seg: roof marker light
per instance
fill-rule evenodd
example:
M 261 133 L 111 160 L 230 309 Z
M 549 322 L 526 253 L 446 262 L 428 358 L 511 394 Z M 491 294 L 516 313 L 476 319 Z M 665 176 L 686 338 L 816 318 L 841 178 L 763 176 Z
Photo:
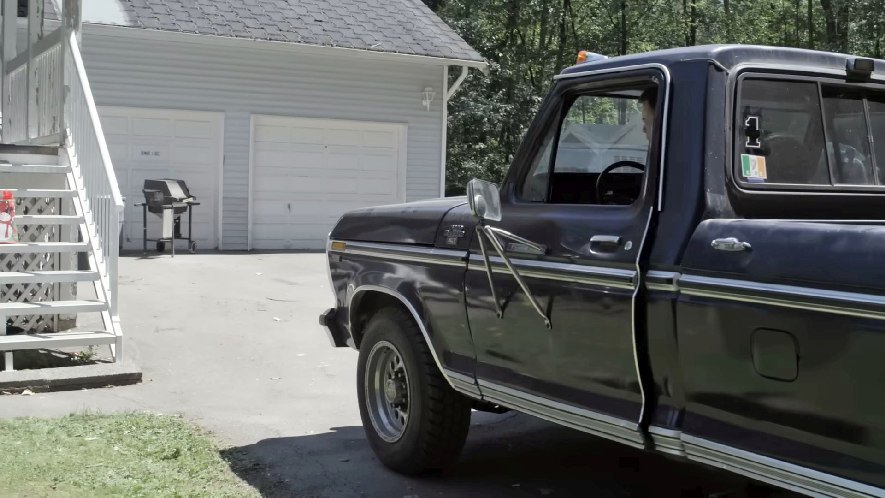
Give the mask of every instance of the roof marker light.
M 609 58 L 607 56 L 583 50 L 578 53 L 576 64 L 580 64 L 586 62 L 590 62 Z

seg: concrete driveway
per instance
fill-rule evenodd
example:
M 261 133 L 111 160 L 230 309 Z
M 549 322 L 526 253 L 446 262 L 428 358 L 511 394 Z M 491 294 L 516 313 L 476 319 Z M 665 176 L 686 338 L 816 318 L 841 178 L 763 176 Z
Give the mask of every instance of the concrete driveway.
M 359 417 L 355 391 L 356 351 L 330 348 L 316 316 L 331 303 L 323 254 L 244 254 L 226 253 L 153 257 L 123 257 L 120 264 L 121 315 L 126 336 L 125 355 L 144 369 L 144 384 L 116 388 L 0 397 L 0 416 L 57 416 L 78 412 L 114 412 L 140 410 L 163 413 L 179 413 L 210 430 L 227 449 L 223 453 L 237 473 L 267 496 L 636 496 L 704 496 L 731 491 L 720 496 L 771 496 L 771 489 L 750 487 L 750 481 L 708 468 L 644 453 L 515 413 L 500 415 L 477 413 L 460 463 L 446 474 L 420 479 L 402 477 L 383 468 L 367 446 Z

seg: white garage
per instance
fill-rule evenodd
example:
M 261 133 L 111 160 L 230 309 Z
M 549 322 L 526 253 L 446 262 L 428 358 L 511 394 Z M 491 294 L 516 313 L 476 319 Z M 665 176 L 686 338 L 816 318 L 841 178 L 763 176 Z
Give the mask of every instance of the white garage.
M 170 178 L 183 179 L 200 205 L 193 208 L 193 235 L 200 249 L 219 248 L 219 203 L 223 142 L 223 113 L 123 107 L 101 107 L 100 111 L 102 123 L 122 195 L 126 198 L 123 233 L 123 249 L 140 249 L 142 245 L 142 208 L 134 205 L 144 201 L 142 190 L 144 179 Z M 148 213 L 148 238 L 156 238 L 159 233 L 159 217 Z M 187 235 L 187 214 L 182 216 L 182 234 Z
M 343 213 L 354 208 L 404 202 L 406 197 L 406 154 L 407 128 L 405 124 L 255 115 L 252 119 L 250 171 L 249 249 L 322 249 L 328 232 Z

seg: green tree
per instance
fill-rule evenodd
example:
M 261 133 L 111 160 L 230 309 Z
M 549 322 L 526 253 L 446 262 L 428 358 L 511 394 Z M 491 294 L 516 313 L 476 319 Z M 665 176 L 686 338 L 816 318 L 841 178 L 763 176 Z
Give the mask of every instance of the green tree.
M 449 126 L 449 149 L 446 188 L 448 194 L 462 193 L 468 179 L 475 177 L 500 181 L 555 74 L 574 62 L 579 50 L 587 50 L 610 56 L 695 44 L 735 43 L 802 47 L 855 53 L 859 55 L 881 57 L 885 40 L 885 0 L 486 0 L 423 0 L 489 61 L 490 69 L 488 76 L 471 71 L 460 92 L 450 101 Z

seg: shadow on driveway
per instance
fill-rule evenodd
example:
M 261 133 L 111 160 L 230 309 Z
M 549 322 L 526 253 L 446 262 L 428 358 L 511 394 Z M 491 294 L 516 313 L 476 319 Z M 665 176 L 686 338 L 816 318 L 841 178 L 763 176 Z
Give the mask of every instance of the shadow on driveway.
M 795 496 L 724 472 L 634 449 L 521 415 L 511 414 L 499 415 L 475 414 L 484 421 L 473 425 L 460 461 L 448 472 L 417 478 L 404 477 L 388 470 L 375 458 L 365 439 L 363 427 L 337 427 L 324 434 L 266 439 L 255 444 L 226 450 L 221 453 L 239 476 L 266 496 L 365 496 L 408 497 L 455 496 L 459 497 L 540 496 L 645 497 L 745 497 L 762 498 Z

